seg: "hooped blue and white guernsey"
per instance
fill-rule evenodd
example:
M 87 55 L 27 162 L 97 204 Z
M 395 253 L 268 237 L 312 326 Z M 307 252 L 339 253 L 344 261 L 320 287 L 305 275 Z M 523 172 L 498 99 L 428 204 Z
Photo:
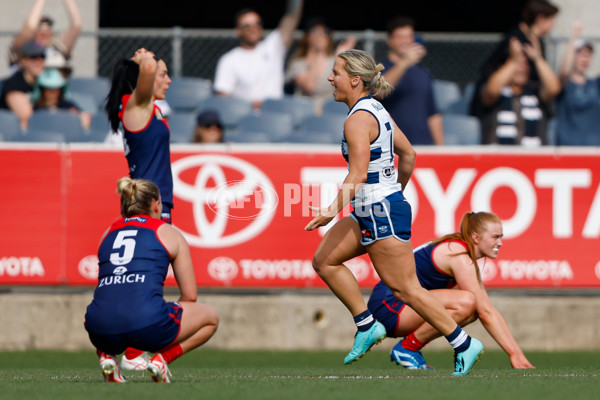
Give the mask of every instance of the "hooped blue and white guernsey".
M 347 118 L 359 111 L 365 111 L 371 114 L 377 121 L 379 128 L 378 136 L 370 144 L 370 160 L 368 168 L 367 180 L 361 187 L 352 201 L 353 208 L 374 203 L 381 201 L 386 197 L 395 192 L 403 190 L 401 184 L 397 182 L 397 173 L 394 160 L 395 156 L 394 149 L 394 123 L 390 115 L 380 102 L 369 96 L 359 99 L 349 112 Z M 348 146 L 345 135 L 342 136 L 342 154 L 348 163 Z

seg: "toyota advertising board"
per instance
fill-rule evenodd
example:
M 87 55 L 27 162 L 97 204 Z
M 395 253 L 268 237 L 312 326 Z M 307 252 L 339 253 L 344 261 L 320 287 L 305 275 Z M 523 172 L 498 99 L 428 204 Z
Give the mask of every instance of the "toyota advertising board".
M 413 209 L 413 246 L 455 230 L 463 214 L 471 210 L 492 210 L 503 220 L 504 244 L 497 259 L 481 262 L 482 274 L 487 287 L 514 288 L 600 287 L 600 151 L 596 149 L 548 149 L 528 152 L 520 149 L 478 148 L 418 149 L 416 169 L 405 193 Z M 223 146 L 174 146 L 172 150 L 175 202 L 173 223 L 189 241 L 199 287 L 325 287 L 311 266 L 311 258 L 327 227 L 309 233 L 302 228 L 312 219 L 308 205 L 328 205 L 348 171 L 337 147 Z M 95 285 L 97 281 L 97 247 L 102 233 L 120 214 L 116 183 L 128 170 L 121 150 L 96 146 L 41 146 L 36 148 L 5 145 L 0 150 L 0 183 L 5 194 L 2 198 L 3 228 L 0 232 L 0 284 L 50 284 Z M 378 279 L 367 256 L 362 256 L 347 263 L 362 287 L 370 288 Z M 175 285 L 172 275 L 166 284 Z

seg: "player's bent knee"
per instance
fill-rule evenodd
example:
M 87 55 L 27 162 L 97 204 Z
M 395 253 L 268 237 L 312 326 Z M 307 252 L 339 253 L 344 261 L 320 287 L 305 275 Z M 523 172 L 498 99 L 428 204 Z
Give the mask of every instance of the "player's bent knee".
M 476 309 L 476 299 L 473 293 L 469 292 L 470 291 L 460 290 L 461 293 L 457 300 L 455 304 L 459 311 L 461 317 L 466 318 L 474 314 Z

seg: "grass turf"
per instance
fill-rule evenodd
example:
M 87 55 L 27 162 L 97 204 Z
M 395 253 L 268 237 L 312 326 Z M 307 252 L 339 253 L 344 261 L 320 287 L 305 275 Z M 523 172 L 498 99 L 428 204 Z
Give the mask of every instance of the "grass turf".
M 169 399 L 266 399 L 289 400 L 320 399 L 486 399 L 536 399 L 553 400 L 597 399 L 600 395 L 600 352 L 527 352 L 528 359 L 538 368 L 531 370 L 512 370 L 505 354 L 499 351 L 487 351 L 468 377 L 452 377 L 453 367 L 451 350 L 423 352 L 427 361 L 437 369 L 429 371 L 408 371 L 390 362 L 388 352 L 375 350 L 356 363 L 348 366 L 343 365 L 344 352 L 274 351 L 233 351 L 200 349 L 184 356 L 172 364 L 173 383 L 169 385 L 153 383 L 140 372 L 129 373 L 127 385 L 105 384 L 101 376 L 96 355 L 93 351 L 85 352 L 47 351 L 0 352 L 0 399 L 34 399 L 55 400 L 78 399 L 91 400 L 117 396 L 124 398 L 160 398 L 167 395 Z

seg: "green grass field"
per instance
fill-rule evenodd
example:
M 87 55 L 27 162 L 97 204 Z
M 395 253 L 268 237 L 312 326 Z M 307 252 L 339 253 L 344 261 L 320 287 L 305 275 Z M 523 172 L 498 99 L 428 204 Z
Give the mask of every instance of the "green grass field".
M 116 398 L 121 399 L 262 399 L 293 400 L 316 399 L 458 399 L 462 400 L 521 399 L 567 400 L 600 398 L 600 352 L 527 352 L 527 356 L 537 368 L 533 370 L 512 370 L 504 353 L 497 351 L 487 351 L 468 377 L 451 377 L 453 371 L 451 351 L 427 351 L 423 354 L 436 369 L 431 371 L 408 371 L 390 362 L 387 351 L 375 350 L 356 363 L 349 366 L 343 365 L 344 352 L 225 351 L 200 349 L 185 356 L 170 365 L 173 376 L 171 385 L 154 383 L 140 373 L 130 373 L 126 384 L 105 384 L 101 376 L 96 355 L 92 352 L 38 351 L 16 352 L 0 352 L 0 399 L 38 399 L 51 400 L 82 399 L 87 400 Z

